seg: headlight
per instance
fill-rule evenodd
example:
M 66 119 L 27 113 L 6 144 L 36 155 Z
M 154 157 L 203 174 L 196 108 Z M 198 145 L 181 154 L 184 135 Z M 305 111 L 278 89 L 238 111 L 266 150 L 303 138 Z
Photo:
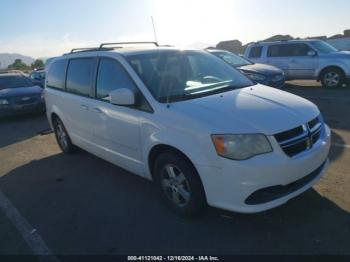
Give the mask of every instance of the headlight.
M 235 160 L 245 160 L 257 155 L 272 152 L 272 148 L 270 143 L 265 135 L 259 134 L 245 134 L 241 135 L 212 135 L 212 139 L 218 155 Z
M 265 76 L 258 74 L 250 73 L 246 73 L 246 74 L 251 80 L 256 81 L 263 81 L 267 78 Z
M 0 99 L 0 105 L 8 105 L 9 104 L 8 100 L 4 99 Z

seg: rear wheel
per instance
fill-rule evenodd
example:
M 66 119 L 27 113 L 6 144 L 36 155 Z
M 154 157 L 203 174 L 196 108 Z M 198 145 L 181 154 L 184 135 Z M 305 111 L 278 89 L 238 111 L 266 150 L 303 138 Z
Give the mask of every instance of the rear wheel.
M 327 88 L 335 88 L 342 87 L 345 81 L 344 73 L 339 69 L 337 68 L 331 68 L 327 69 L 322 73 L 321 78 L 322 85 Z
M 53 125 L 56 139 L 59 146 L 64 153 L 70 153 L 74 151 L 74 146 L 72 143 L 67 131 L 66 130 L 62 121 L 57 117 L 56 116 L 53 120 Z
M 154 171 L 154 180 L 162 198 L 168 206 L 169 206 L 177 213 L 183 216 L 191 216 L 199 214 L 206 205 L 206 201 L 203 187 L 200 179 L 193 165 L 185 158 L 179 154 L 172 152 L 167 152 L 161 154 L 156 160 Z

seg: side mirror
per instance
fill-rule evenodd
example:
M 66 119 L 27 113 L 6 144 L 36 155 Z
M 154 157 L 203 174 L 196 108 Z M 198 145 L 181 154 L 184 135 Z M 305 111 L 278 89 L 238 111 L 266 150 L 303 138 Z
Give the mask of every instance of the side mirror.
M 113 103 L 111 104 L 128 106 L 136 104 L 135 103 L 135 96 L 134 92 L 127 88 L 120 88 L 110 92 L 109 97 L 110 95 L 110 102 Z
M 307 56 L 309 56 L 313 57 L 317 55 L 317 52 L 313 51 L 308 51 Z

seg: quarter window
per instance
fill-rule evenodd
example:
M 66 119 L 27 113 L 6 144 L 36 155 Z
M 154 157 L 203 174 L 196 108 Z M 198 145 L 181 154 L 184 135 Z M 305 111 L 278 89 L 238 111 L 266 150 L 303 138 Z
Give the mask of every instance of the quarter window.
M 80 59 L 74 59 L 70 60 L 68 68 L 67 77 L 67 91 L 78 94 L 86 96 L 91 96 L 91 92 L 92 88 L 91 89 L 92 78 L 94 74 L 95 58 L 82 58 Z
M 130 89 L 134 91 L 137 89 L 134 84 L 125 70 L 119 63 L 111 59 L 101 59 L 98 72 L 96 88 L 96 94 L 97 98 L 105 100 L 109 100 L 109 96 L 110 92 L 119 88 L 126 88 Z
M 47 82 L 47 87 L 62 89 L 66 88 L 65 87 L 65 77 L 68 60 L 59 60 L 55 62 L 54 61 L 50 68 L 48 73 Z
M 290 44 L 274 45 L 270 46 L 268 50 L 267 56 L 270 57 L 281 57 L 300 56 L 307 56 L 308 52 L 312 50 L 311 49 L 308 45 L 300 43 L 301 44 L 297 43 L 298 44 Z
M 252 47 L 249 54 L 249 58 L 257 58 L 261 57 L 262 51 L 262 46 L 254 46 L 256 47 Z

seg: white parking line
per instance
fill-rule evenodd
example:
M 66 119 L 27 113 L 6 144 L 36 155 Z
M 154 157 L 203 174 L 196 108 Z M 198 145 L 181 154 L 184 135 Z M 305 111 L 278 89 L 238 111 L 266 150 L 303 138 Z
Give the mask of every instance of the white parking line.
M 331 145 L 335 147 L 350 148 L 350 145 L 335 143 L 331 143 Z
M 43 240 L 37 232 L 12 204 L 8 198 L 0 191 L 0 208 L 6 215 L 10 220 L 19 232 L 27 244 L 31 249 L 34 255 L 38 256 L 39 260 L 42 261 L 59 262 L 59 259 L 53 255 Z

